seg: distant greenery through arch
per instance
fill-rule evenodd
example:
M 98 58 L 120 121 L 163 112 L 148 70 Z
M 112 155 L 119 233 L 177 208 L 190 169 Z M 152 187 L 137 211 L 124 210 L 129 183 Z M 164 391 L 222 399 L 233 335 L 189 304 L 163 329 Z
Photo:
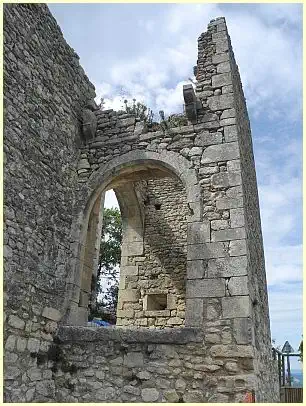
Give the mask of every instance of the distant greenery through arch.
M 100 248 L 96 290 L 97 291 L 96 302 L 92 307 L 89 316 L 89 320 L 91 320 L 95 317 L 108 321 L 114 325 L 116 321 L 116 311 L 118 299 L 119 277 L 119 269 L 121 257 L 122 223 L 120 209 L 112 207 L 114 208 L 104 208 L 103 215 L 103 222 Z

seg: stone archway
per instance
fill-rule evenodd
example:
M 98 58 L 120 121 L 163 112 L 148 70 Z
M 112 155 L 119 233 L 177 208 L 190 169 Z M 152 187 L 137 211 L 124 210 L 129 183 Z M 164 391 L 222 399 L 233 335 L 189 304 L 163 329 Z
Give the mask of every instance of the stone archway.
M 100 167 L 80 190 L 80 200 L 85 201 L 84 197 L 86 193 L 87 201 L 86 205 L 78 204 L 79 210 L 75 217 L 73 250 L 77 254 L 72 260 L 70 279 L 67 306 L 68 312 L 64 322 L 70 324 L 84 324 L 87 320 L 87 308 L 95 272 L 95 267 L 99 250 L 99 237 L 101 230 L 101 206 L 104 200 L 104 192 L 109 189 L 114 189 L 117 195 L 123 218 L 124 226 L 123 249 L 121 266 L 124 273 L 136 272 L 131 258 L 143 255 L 143 223 L 144 209 L 139 203 L 136 192 L 130 185 L 134 182 L 139 182 L 150 179 L 168 179 L 172 179 L 175 185 L 180 183 L 184 189 L 186 210 L 188 214 L 186 229 L 187 234 L 186 243 L 186 250 L 188 244 L 194 244 L 194 233 L 196 228 L 197 242 L 206 240 L 205 227 L 201 227 L 201 200 L 195 170 L 190 168 L 190 162 L 185 158 L 174 152 L 168 152 L 158 153 L 150 151 L 136 150 L 123 155 Z M 189 299 L 190 309 L 186 309 L 186 325 L 194 324 L 188 315 L 192 315 L 194 307 Z M 150 312 L 152 308 L 147 304 L 153 299 L 146 294 L 144 296 L 146 312 Z M 128 296 L 127 301 L 133 301 L 125 290 L 121 296 Z M 172 295 L 167 295 L 169 301 L 173 299 Z M 133 288 L 129 294 L 135 295 Z M 164 312 L 166 314 L 170 317 L 170 312 Z M 187 274 L 187 285 L 189 279 Z M 179 194 L 183 189 L 179 189 Z M 121 303 L 119 294 L 119 303 Z

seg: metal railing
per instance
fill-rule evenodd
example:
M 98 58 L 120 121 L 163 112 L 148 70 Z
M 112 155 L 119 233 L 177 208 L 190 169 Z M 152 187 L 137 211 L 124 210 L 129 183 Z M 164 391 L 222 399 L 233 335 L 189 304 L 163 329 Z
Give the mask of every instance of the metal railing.
M 292 380 L 290 364 L 290 357 L 300 357 L 299 353 L 292 352 L 290 353 L 284 353 L 276 348 L 272 348 L 273 359 L 277 360 L 278 368 L 278 374 L 280 390 L 280 394 L 281 402 L 288 403 L 303 403 L 303 388 L 298 388 L 292 387 Z

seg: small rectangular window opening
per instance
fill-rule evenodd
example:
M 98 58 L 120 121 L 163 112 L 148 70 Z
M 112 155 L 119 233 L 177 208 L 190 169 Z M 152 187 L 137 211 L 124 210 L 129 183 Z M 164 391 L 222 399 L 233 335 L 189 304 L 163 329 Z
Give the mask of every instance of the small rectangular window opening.
M 167 306 L 167 295 L 165 294 L 148 294 L 147 297 L 146 305 L 146 309 L 144 310 L 166 310 Z

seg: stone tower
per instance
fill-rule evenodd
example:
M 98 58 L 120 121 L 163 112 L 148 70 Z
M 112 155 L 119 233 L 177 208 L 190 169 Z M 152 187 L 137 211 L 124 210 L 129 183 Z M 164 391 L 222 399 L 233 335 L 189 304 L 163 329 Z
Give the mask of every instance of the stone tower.
M 240 80 L 224 18 L 213 20 L 199 39 L 196 92 L 191 85 L 184 88 L 185 123 L 172 129 L 163 122 L 154 130 L 132 115 L 111 110 L 101 111 L 93 101 L 94 90 L 78 63 L 77 56 L 64 40 L 58 26 L 45 5 L 5 5 L 5 147 L 5 279 L 6 295 L 5 354 L 6 401 L 112 402 L 240 402 L 252 391 L 257 402 L 278 401 L 277 377 L 272 359 L 264 260 L 255 170 L 249 121 Z M 113 328 L 86 328 L 88 310 L 94 291 L 105 190 L 115 189 L 123 220 L 123 237 L 117 326 Z

